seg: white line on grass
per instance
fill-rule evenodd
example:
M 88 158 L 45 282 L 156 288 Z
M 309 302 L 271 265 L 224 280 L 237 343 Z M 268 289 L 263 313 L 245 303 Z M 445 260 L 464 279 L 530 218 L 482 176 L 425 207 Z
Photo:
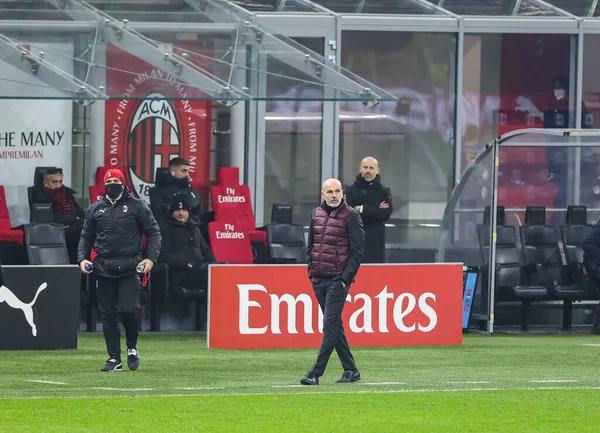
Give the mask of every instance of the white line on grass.
M 157 389 L 151 388 L 122 388 L 102 387 L 92 387 L 91 389 L 97 390 L 114 391 L 121 391 L 125 392 L 130 391 L 134 392 L 147 391 L 154 391 Z
M 491 382 L 487 381 L 449 381 L 448 384 L 488 384 Z
M 68 383 L 62 382 L 51 381 L 41 380 L 28 380 L 28 382 L 36 383 L 40 383 L 56 385 L 68 385 Z
M 360 382 L 356 384 L 358 385 L 369 386 L 377 386 L 382 385 L 380 386 L 395 385 L 405 385 L 405 383 L 401 382 Z
M 178 387 L 172 389 L 179 390 L 207 390 L 224 389 L 224 387 Z
M 531 380 L 530 383 L 575 383 L 578 381 L 576 380 L 566 380 L 554 379 L 551 379 L 547 380 Z
M 595 347 L 600 347 L 600 344 L 581 344 L 582 346 Z
M 206 397 L 250 396 L 269 396 L 292 395 L 339 394 L 383 394 L 406 393 L 438 393 L 483 392 L 522 391 L 539 391 L 558 390 L 562 391 L 577 390 L 600 390 L 600 386 L 560 387 L 532 387 L 510 388 L 457 388 L 435 389 L 396 389 L 374 390 L 352 390 L 352 386 L 337 390 L 318 391 L 318 387 L 310 386 L 301 386 L 306 391 L 300 392 L 296 390 L 285 393 L 256 392 L 240 393 L 210 393 L 188 394 L 143 394 L 134 396 L 137 398 L 143 398 Z M 96 399 L 102 397 L 97 395 L 91 396 L 52 396 L 44 395 L 42 396 L 12 397 L 0 397 L 0 400 L 25 400 L 48 399 Z M 130 398 L 130 396 L 114 395 L 109 398 Z M 122 389 L 125 391 L 131 391 L 131 389 Z

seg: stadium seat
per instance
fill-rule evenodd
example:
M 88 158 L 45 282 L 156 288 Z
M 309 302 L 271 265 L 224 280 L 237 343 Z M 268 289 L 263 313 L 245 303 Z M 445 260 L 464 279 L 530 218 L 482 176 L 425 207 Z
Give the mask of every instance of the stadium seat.
M 271 217 L 271 223 L 292 224 L 293 222 L 293 217 L 292 206 L 289 204 L 273 204 L 272 208 Z
M 150 327 L 152 331 L 161 331 L 161 325 L 160 323 L 162 306 L 170 302 L 175 301 L 190 303 L 191 302 L 195 304 L 195 331 L 201 331 L 205 330 L 206 321 L 207 293 L 206 289 L 196 288 L 191 288 L 180 285 L 172 286 L 169 281 L 169 268 L 167 264 L 158 262 L 153 268 L 149 282 L 150 296 Z
M 525 265 L 530 271 L 530 280 L 532 284 L 546 287 L 550 296 L 555 299 L 563 300 L 563 328 L 570 329 L 571 323 L 572 301 L 586 299 L 589 295 L 587 290 L 582 286 L 574 283 L 566 278 L 569 269 L 565 265 L 562 260 L 558 238 L 554 227 L 546 225 L 545 206 L 529 206 L 526 208 L 525 225 L 520 226 L 520 233 Z
M 69 259 L 66 246 L 64 230 L 63 225 L 42 223 L 33 223 L 24 225 L 24 235 L 27 254 L 31 265 L 58 265 L 69 264 Z
M 5 191 L 4 186 L 0 185 L 0 241 L 17 243 L 22 246 L 24 243 L 23 231 L 13 229 L 11 223 L 10 216 L 6 200 Z
M 300 224 L 293 224 L 292 219 L 292 206 L 288 204 L 274 204 L 272 208 L 271 223 L 265 227 L 267 235 L 270 255 L 271 259 L 276 259 L 281 263 L 307 263 L 305 238 L 303 228 Z
M 251 202 L 251 196 L 249 186 L 239 184 L 239 169 L 236 167 L 221 167 L 217 171 L 218 184 L 211 187 L 211 199 L 216 221 L 225 221 L 242 227 L 244 231 L 248 233 L 251 242 L 257 242 L 262 244 L 267 251 L 268 249 L 268 243 L 266 231 L 257 230 Z
M 228 223 L 221 221 L 214 221 L 208 224 L 209 233 L 211 244 L 211 248 L 217 261 L 222 262 L 226 262 L 230 264 L 253 264 L 253 257 L 249 235 L 241 227 L 233 223 Z
M 561 234 L 564 250 L 566 263 L 569 269 L 569 274 L 573 282 L 584 287 L 587 291 L 590 299 L 598 299 L 598 291 L 594 284 L 592 284 L 586 271 L 583 265 L 583 256 L 584 252 L 582 247 L 583 241 L 593 228 L 587 221 L 587 207 L 582 205 L 571 205 L 567 207 L 566 223 L 561 228 Z
M 498 211 L 496 231 L 496 249 L 495 286 L 496 302 L 520 301 L 522 305 L 521 314 L 521 328 L 525 331 L 528 327 L 528 318 L 531 302 L 548 299 L 548 289 L 544 286 L 532 284 L 521 259 L 516 240 L 514 227 L 505 225 L 504 214 L 504 207 L 498 207 Z M 484 283 L 487 279 L 489 273 L 490 221 L 490 210 L 488 205 L 484 213 L 484 223 L 478 227 L 479 240 L 484 260 Z

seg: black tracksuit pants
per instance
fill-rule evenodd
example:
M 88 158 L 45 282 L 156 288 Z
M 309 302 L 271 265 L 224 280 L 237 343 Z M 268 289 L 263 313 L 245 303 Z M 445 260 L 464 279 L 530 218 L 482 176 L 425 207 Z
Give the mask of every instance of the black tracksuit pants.
M 357 368 L 346 338 L 342 322 L 342 313 L 350 287 L 350 283 L 343 288 L 341 280 L 328 278 L 313 278 L 312 282 L 315 295 L 323 312 L 323 339 L 316 361 L 311 370 L 318 376 L 322 376 L 333 351 L 335 349 L 342 364 L 344 371 L 349 370 L 356 372 Z
M 140 277 L 136 274 L 117 278 L 97 277 L 97 291 L 98 308 L 102 319 L 103 331 L 109 356 L 112 359 L 121 360 L 121 351 L 119 321 L 121 319 L 125 332 L 127 349 L 136 348 L 140 326 L 140 317 L 139 313 L 141 284 Z

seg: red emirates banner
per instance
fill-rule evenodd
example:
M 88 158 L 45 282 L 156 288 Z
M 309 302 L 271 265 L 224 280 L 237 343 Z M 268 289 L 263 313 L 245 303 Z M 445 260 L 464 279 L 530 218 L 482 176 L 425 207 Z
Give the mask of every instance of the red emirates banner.
M 351 346 L 407 346 L 462 345 L 462 300 L 463 272 L 461 264 L 439 264 L 416 265 L 362 265 L 350 290 L 343 313 L 344 330 Z M 238 349 L 294 348 L 318 348 L 322 339 L 322 313 L 313 292 L 305 265 L 212 265 L 210 269 L 208 344 L 209 348 Z
M 210 181 L 211 101 L 196 99 L 208 97 L 203 92 L 178 81 L 176 77 L 143 61 L 131 53 L 122 50 L 112 45 L 107 45 L 107 93 L 113 97 L 121 95 L 122 99 L 113 99 L 106 102 L 105 115 L 105 166 L 123 169 L 127 182 L 137 195 L 149 202 L 149 189 L 154 186 L 156 168 L 168 166 L 169 159 L 179 156 L 191 162 L 190 175 L 193 186 L 201 191 L 207 191 Z M 161 46 L 163 50 L 177 54 L 188 53 L 188 59 L 208 71 L 212 71 L 213 46 L 197 43 Z

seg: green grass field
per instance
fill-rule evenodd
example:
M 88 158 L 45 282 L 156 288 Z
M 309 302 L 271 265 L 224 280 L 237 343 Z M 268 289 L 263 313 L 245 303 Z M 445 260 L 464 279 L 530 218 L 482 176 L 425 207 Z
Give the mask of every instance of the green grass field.
M 0 352 L 0 432 L 262 432 L 266 431 L 345 432 L 597 432 L 600 428 L 600 338 L 592 336 L 466 336 L 461 347 L 450 347 L 353 349 L 363 380 L 354 384 L 334 384 L 343 371 L 335 353 L 318 387 L 301 387 L 298 382 L 314 361 L 316 350 L 231 351 L 206 349 L 204 336 L 193 334 L 148 334 L 141 335 L 139 347 L 143 362 L 137 372 L 102 373 L 98 371 L 107 358 L 102 334 L 84 334 L 80 336 L 80 349 L 71 351 Z

